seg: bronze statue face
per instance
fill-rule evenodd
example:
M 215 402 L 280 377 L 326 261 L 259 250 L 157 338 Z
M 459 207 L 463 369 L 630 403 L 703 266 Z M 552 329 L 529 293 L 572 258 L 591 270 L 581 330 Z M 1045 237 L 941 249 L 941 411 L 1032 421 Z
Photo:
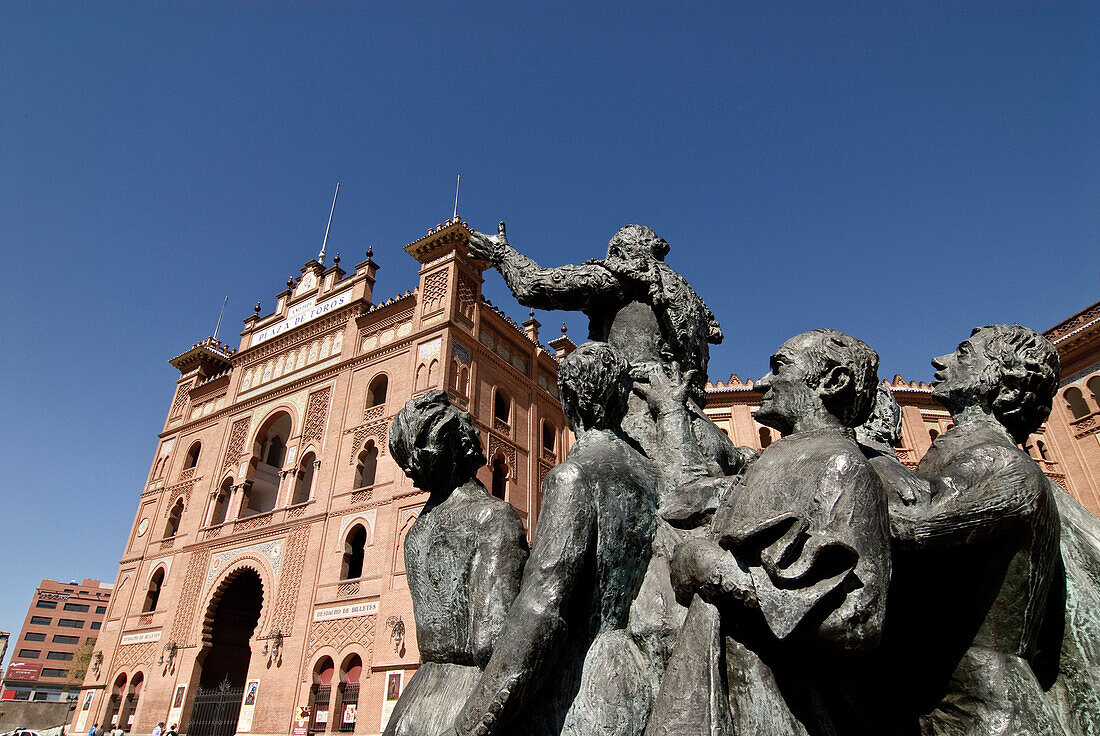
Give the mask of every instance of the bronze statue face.
M 797 421 L 813 411 L 818 402 L 815 390 L 811 386 L 812 370 L 808 360 L 808 343 L 812 338 L 808 333 L 789 339 L 771 357 L 771 371 L 755 383 L 755 388 L 763 394 L 761 405 L 754 415 L 758 422 L 774 428 L 785 434 L 790 433 Z
M 934 358 L 931 363 L 936 370 L 932 384 L 934 397 L 950 410 L 957 410 L 969 404 L 978 403 L 986 404 L 990 399 L 988 395 L 991 390 L 995 390 L 997 367 L 988 355 L 986 349 L 987 337 L 980 332 L 961 342 L 954 353 Z
M 390 450 L 396 462 L 419 488 L 427 488 L 431 485 L 464 483 L 486 462 L 479 440 L 479 433 L 469 420 L 469 415 L 452 406 L 444 391 L 428 391 L 409 400 L 395 418 L 390 433 Z

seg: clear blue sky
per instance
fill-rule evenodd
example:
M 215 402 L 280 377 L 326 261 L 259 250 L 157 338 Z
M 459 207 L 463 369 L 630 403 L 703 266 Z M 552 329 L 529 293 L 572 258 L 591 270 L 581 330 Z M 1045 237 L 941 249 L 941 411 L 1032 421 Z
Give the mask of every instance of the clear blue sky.
M 0 247 L 3 253 L 0 455 L 4 565 L 0 566 L 0 629 L 19 630 L 32 589 L 40 577 L 113 579 L 178 374 L 165 361 L 212 332 L 224 295 L 230 299 L 222 335 L 232 339 L 258 299 L 270 310 L 273 296 L 321 244 L 334 185 L 343 182 L 328 247 L 353 265 L 372 244 L 381 269 L 376 294 L 385 297 L 414 286 L 416 265 L 400 248 L 451 214 L 455 175 L 462 174 L 461 216 L 483 231 L 505 218 L 511 242 L 549 266 L 601 256 L 615 229 L 632 221 L 650 225 L 672 245 L 669 263 L 686 275 L 722 322 L 728 340 L 712 353 L 711 378 L 760 375 L 773 348 L 798 331 L 828 325 L 860 336 L 881 353 L 883 375 L 929 380 L 928 359 L 951 349 L 975 325 L 1004 321 L 1044 329 L 1100 298 L 1097 241 L 1100 234 L 1100 5 L 1085 2 L 521 3 L 57 3 L 36 1 L 0 4 Z M 486 294 L 518 319 L 527 317 L 491 272 Z M 557 335 L 560 313 L 539 313 L 546 339 Z M 570 316 L 571 336 L 584 337 L 583 321 Z

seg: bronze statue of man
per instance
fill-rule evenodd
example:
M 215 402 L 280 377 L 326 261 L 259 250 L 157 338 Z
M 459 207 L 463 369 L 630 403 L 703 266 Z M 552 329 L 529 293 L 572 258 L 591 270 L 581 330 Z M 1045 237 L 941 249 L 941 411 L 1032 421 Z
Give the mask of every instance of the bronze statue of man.
M 925 734 L 1012 734 L 1021 736 L 1064 733 L 1044 692 L 1055 674 L 1043 660 L 1057 654 L 1061 636 L 1047 642 L 1049 630 L 1063 625 L 1062 610 L 1047 613 L 1052 581 L 1062 576 L 1059 549 L 1059 518 L 1053 486 L 1033 459 L 1020 447 L 1048 416 L 1059 378 L 1059 357 L 1053 344 L 1025 326 L 996 325 L 979 328 L 952 353 L 934 360 L 933 396 L 950 411 L 955 426 L 937 437 L 915 472 L 930 484 L 931 501 L 917 504 L 892 503 L 891 524 L 897 547 L 897 572 L 891 593 L 890 630 L 895 633 L 884 645 L 884 655 L 897 672 L 889 689 L 898 699 L 892 706 L 889 694 L 881 702 L 895 713 L 909 712 Z
M 520 304 L 534 308 L 581 311 L 589 317 L 589 340 L 608 342 L 628 361 L 633 379 L 644 382 L 655 369 L 668 370 L 673 361 L 692 379 L 689 389 L 689 406 L 696 436 L 709 461 L 728 474 L 741 468 L 745 455 L 702 414 L 710 344 L 719 344 L 724 339 L 719 325 L 709 308 L 681 275 L 664 262 L 670 246 L 651 229 L 640 224 L 621 228 L 609 242 L 605 259 L 554 268 L 544 268 L 509 245 L 501 222 L 497 237 L 474 232 L 469 241 L 470 254 L 495 266 Z M 656 433 L 645 399 L 632 395 L 622 428 L 651 458 L 655 456 Z
M 517 593 L 528 550 L 524 528 L 513 506 L 490 495 L 474 474 L 487 462 L 468 414 L 452 406 L 445 391 L 428 391 L 409 400 L 392 422 L 389 446 L 394 459 L 416 486 L 431 495 L 405 538 L 405 566 L 414 612 L 421 665 L 400 697 L 388 723 L 384 736 L 435 736 L 451 726 L 460 707 L 478 681 L 504 625 L 505 617 Z
M 724 674 L 731 714 L 726 724 L 717 712 L 684 712 L 680 708 L 699 708 L 699 703 L 676 694 L 715 686 L 682 681 L 681 673 L 706 670 L 673 666 L 683 652 L 674 653 L 647 734 L 726 732 L 737 734 L 808 734 L 849 733 L 858 715 L 849 712 L 839 675 L 852 659 L 876 647 L 881 639 L 891 567 L 886 496 L 880 480 L 854 440 L 853 428 L 863 423 L 871 412 L 877 381 L 878 355 L 863 342 L 834 330 L 815 330 L 787 340 L 771 358 L 771 371 L 755 384 L 764 395 L 755 419 L 784 433 L 746 469 L 742 482 L 730 490 L 715 513 L 709 538 L 688 540 L 678 547 L 672 563 L 673 582 L 684 599 L 696 594 L 719 609 L 726 638 Z
M 519 734 L 538 736 L 640 735 L 658 682 L 628 631 L 629 615 L 649 563 L 656 520 L 657 497 L 654 467 L 622 434 L 620 424 L 631 388 L 628 364 L 609 344 L 585 343 L 564 359 L 559 368 L 559 385 L 564 410 L 577 439 L 564 462 L 550 470 L 543 484 L 543 503 L 520 590 L 485 671 L 455 724 L 458 735 Z

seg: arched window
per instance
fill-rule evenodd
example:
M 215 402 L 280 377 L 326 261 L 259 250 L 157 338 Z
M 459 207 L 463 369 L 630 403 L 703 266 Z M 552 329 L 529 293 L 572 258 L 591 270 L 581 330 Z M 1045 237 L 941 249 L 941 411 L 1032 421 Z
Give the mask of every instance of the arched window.
M 173 506 L 169 514 L 163 537 L 167 538 L 173 537 L 177 534 L 184 507 L 184 502 L 183 498 L 179 498 Z
M 494 414 L 495 418 L 506 424 L 510 424 L 510 413 L 511 403 L 508 397 L 499 389 L 494 392 Z
M 500 456 L 496 456 L 492 463 L 492 484 L 491 491 L 492 495 L 500 499 L 506 499 L 508 480 L 508 467 L 504 458 Z
M 286 459 L 286 446 L 292 430 L 291 416 L 285 412 L 278 412 L 266 421 L 257 435 L 253 448 L 254 458 L 258 459 L 251 482 L 241 503 L 240 516 L 244 517 L 271 511 L 277 505 L 282 467 Z
M 335 669 L 332 658 L 324 657 L 318 662 L 313 671 L 313 683 L 310 695 L 310 710 L 313 715 L 310 732 L 324 732 L 330 720 L 329 715 L 331 696 L 331 687 Z
M 1068 403 L 1070 411 L 1073 415 L 1074 419 L 1080 419 L 1088 416 L 1091 412 L 1085 399 L 1082 391 L 1076 387 L 1071 387 L 1065 391 L 1063 396 Z
M 227 478 L 221 486 L 215 499 L 213 508 L 211 513 L 210 524 L 212 526 L 224 523 L 227 515 L 230 496 L 232 492 L 233 478 Z
M 545 420 L 542 427 L 542 446 L 544 451 L 552 454 L 555 452 L 557 431 L 555 425 Z
M 132 725 L 131 721 L 137 710 L 143 688 L 144 675 L 139 672 L 134 674 L 127 695 L 120 712 L 118 726 L 127 732 L 131 730 Z
M 104 719 L 104 723 L 112 723 L 117 715 L 122 704 L 122 700 L 127 680 L 126 674 L 122 673 L 117 677 L 113 687 Z
M 386 375 L 379 375 L 373 381 L 368 389 L 367 406 L 371 407 L 384 405 L 387 399 L 388 383 L 388 379 Z
M 355 473 L 354 488 L 360 488 L 372 486 L 374 485 L 376 478 L 378 451 L 377 447 L 371 441 L 359 455 Z
M 1089 378 L 1086 384 L 1092 395 L 1094 404 L 1100 407 L 1100 375 L 1096 375 Z
M 299 466 L 294 493 L 292 499 L 292 504 L 297 504 L 304 503 L 312 497 L 312 486 L 314 482 L 316 465 L 316 457 L 311 451 L 304 456 Z
M 341 669 L 341 680 L 337 700 L 336 716 L 338 721 L 333 730 L 341 732 L 354 732 L 357 715 L 357 708 L 359 696 L 359 682 L 362 670 L 362 659 L 357 655 L 352 655 L 346 660 Z
M 936 439 L 939 435 L 939 433 L 937 429 L 929 429 L 929 434 L 930 440 L 935 441 Z
M 767 448 L 773 441 L 772 435 L 770 429 L 762 426 L 759 430 L 759 436 L 760 444 L 762 449 Z
M 1036 443 L 1037 449 L 1042 460 L 1049 462 L 1051 462 L 1052 458 L 1043 441 L 1039 440 Z
M 428 369 L 427 386 L 433 386 L 437 385 L 439 377 L 439 362 L 433 359 L 430 363 Z
M 341 578 L 346 580 L 355 579 L 362 577 L 367 536 L 366 528 L 361 524 L 355 524 L 348 533 L 345 539 Z
M 457 392 L 464 396 L 468 396 L 469 374 L 469 368 L 465 365 L 460 365 L 457 374 Z
M 184 470 L 197 467 L 201 449 L 201 442 L 195 442 L 188 451 L 184 466 Z
M 142 610 L 143 613 L 155 611 L 158 603 L 161 589 L 165 576 L 164 568 L 158 568 L 151 578 Z

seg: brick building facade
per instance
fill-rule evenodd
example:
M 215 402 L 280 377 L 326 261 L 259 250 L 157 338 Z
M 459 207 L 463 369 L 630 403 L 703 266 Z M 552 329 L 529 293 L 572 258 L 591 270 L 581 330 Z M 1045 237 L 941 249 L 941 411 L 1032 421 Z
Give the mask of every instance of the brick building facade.
M 63 583 L 56 580 L 43 579 L 33 595 L 24 623 L 17 639 L 11 642 L 12 657 L 4 679 L 2 694 L 3 700 L 60 701 L 75 698 L 81 684 L 81 678 L 69 677 L 70 669 L 81 648 L 98 637 L 111 597 L 112 587 L 93 579 Z
M 247 318 L 237 350 L 208 338 L 170 361 L 181 371 L 118 571 L 114 594 L 96 651 L 103 661 L 86 677 L 72 726 L 80 733 L 96 722 L 148 734 L 158 721 L 177 722 L 187 734 L 288 734 L 300 707 L 309 707 L 308 731 L 378 734 L 418 661 L 414 622 L 405 577 L 402 541 L 426 499 L 390 460 L 386 439 L 392 417 L 411 395 L 430 388 L 447 389 L 456 404 L 469 410 L 481 434 L 489 464 L 478 475 L 488 488 L 514 505 L 530 533 L 539 511 L 541 479 L 569 448 L 557 394 L 555 353 L 540 346 L 535 318 L 519 326 L 481 297 L 482 269 L 465 251 L 468 227 L 456 219 L 404 248 L 421 263 L 418 287 L 392 299 L 373 300 L 377 266 L 370 252 L 351 272 L 311 259 L 278 295 L 272 314 Z

